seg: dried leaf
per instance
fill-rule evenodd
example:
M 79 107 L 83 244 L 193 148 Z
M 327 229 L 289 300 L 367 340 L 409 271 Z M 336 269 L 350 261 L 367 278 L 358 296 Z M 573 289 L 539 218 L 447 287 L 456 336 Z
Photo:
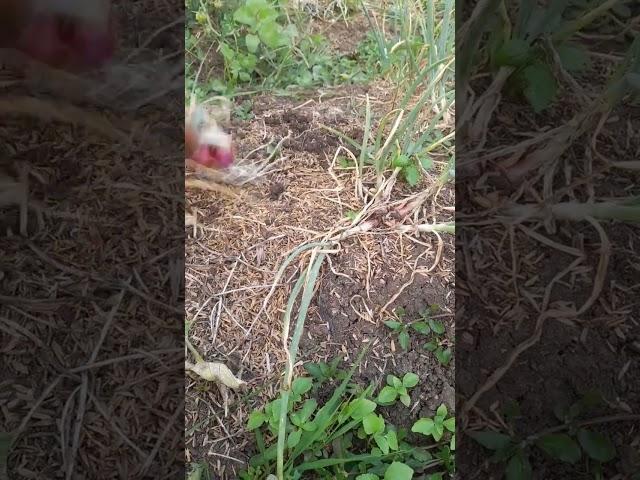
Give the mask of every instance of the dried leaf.
M 236 390 L 247 383 L 235 377 L 229 368 L 224 364 L 217 362 L 200 362 L 193 364 L 186 362 L 185 366 L 187 370 L 191 371 L 207 381 L 213 381 L 224 385 Z

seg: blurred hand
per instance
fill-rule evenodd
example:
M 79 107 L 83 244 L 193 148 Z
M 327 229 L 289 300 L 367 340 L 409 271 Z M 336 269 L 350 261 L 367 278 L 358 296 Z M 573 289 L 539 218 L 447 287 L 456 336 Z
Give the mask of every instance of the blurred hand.
M 207 126 L 205 132 L 199 131 L 193 123 L 194 117 L 193 112 L 185 112 L 185 158 L 193 163 L 209 168 L 218 169 L 222 169 L 230 167 L 234 160 L 230 136 L 222 131 L 216 124 Z
M 72 70 L 82 70 L 100 67 L 111 59 L 115 51 L 116 40 L 114 27 L 110 11 L 110 0 L 0 0 L 0 47 L 18 50 L 35 60 L 56 68 Z

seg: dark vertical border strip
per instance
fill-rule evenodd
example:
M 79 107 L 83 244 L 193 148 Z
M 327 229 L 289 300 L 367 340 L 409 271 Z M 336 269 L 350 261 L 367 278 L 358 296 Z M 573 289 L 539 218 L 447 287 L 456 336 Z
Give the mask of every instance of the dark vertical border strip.
M 456 173 L 457 262 L 456 317 L 456 388 L 458 396 L 458 479 L 495 479 L 640 478 L 640 377 L 635 373 L 640 365 L 639 278 L 640 214 L 637 205 L 640 192 L 636 162 L 640 148 L 640 113 L 637 93 L 632 84 L 640 72 L 639 9 L 634 2 L 555 2 L 482 0 L 458 2 Z
M 148 1 L 113 1 L 119 43 L 118 64 L 131 54 L 126 67 L 92 80 L 59 80 L 58 74 L 41 77 L 27 87 L 7 82 L 0 93 L 3 109 L 0 130 L 0 407 L 0 478 L 172 479 L 184 478 L 184 174 L 182 133 L 184 118 L 184 4 Z M 104 87 L 100 94 L 87 88 Z M 21 73 L 7 70 L 7 76 Z

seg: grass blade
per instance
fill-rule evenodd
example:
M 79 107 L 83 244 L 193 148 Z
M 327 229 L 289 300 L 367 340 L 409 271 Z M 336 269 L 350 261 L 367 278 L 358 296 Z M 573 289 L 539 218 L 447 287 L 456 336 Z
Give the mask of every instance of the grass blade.
M 279 423 L 277 449 L 277 475 L 280 480 L 284 480 L 284 452 L 285 448 L 288 407 L 293 371 L 293 366 L 295 363 L 300 339 L 302 335 L 307 314 L 312 298 L 319 272 L 326 256 L 324 253 L 319 253 L 307 270 L 307 274 L 301 276 L 296 285 L 297 288 L 290 297 L 288 305 L 287 318 L 289 317 L 296 297 L 301 285 L 300 280 L 304 278 L 304 289 L 299 307 L 297 321 L 289 349 L 288 360 L 285 371 L 284 388 L 281 394 L 281 405 Z M 288 330 L 289 322 L 285 320 L 283 331 L 283 339 L 288 338 Z
M 305 451 L 315 442 L 319 440 L 324 435 L 340 405 L 341 398 L 345 391 L 357 367 L 368 350 L 368 346 L 364 347 L 359 354 L 356 360 L 339 386 L 334 391 L 333 395 L 317 413 L 313 420 L 316 425 L 316 430 L 311 432 L 305 432 L 302 436 L 301 440 L 294 450 L 291 454 L 288 463 L 292 462 Z

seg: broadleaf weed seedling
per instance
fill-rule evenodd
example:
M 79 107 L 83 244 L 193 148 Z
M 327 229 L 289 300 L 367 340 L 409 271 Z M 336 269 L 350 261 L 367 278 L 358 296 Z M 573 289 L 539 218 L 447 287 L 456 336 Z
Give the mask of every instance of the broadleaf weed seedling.
M 443 323 L 432 318 L 431 315 L 437 311 L 438 307 L 433 305 L 431 309 L 425 310 L 422 314 L 423 319 L 420 323 L 423 335 L 431 335 L 430 340 L 424 344 L 423 348 L 433 353 L 434 355 L 441 365 L 446 366 L 449 364 L 453 356 L 453 352 L 450 346 L 447 345 L 448 341 L 446 338 L 442 338 L 446 330 Z
M 490 64 L 493 69 L 512 69 L 506 87 L 508 92 L 518 95 L 523 95 L 537 113 L 544 111 L 555 101 L 558 89 L 558 85 L 554 71 L 555 64 L 554 55 L 559 61 L 559 66 L 566 71 L 572 73 L 581 73 L 589 67 L 589 53 L 577 44 L 569 41 L 571 37 L 599 19 L 606 17 L 619 0 L 604 0 L 593 2 L 576 9 L 578 2 L 563 0 L 550 3 L 545 9 L 530 1 L 523 2 L 516 22 L 513 28 L 504 11 L 486 23 L 490 29 Z
M 506 480 L 527 480 L 533 478 L 533 468 L 529 459 L 534 448 L 555 460 L 573 465 L 583 462 L 584 468 L 592 473 L 596 479 L 603 479 L 603 465 L 616 459 L 618 454 L 614 444 L 608 436 L 596 430 L 593 425 L 623 420 L 620 416 L 600 417 L 597 422 L 584 416 L 592 409 L 603 404 L 603 399 L 598 392 L 588 392 L 579 400 L 569 405 L 559 404 L 555 405 L 554 412 L 562 424 L 525 437 L 514 434 L 513 424 L 508 433 L 487 430 L 467 432 L 471 438 L 486 449 L 494 452 L 490 460 L 494 463 L 504 463 Z M 513 416 L 505 416 L 509 425 L 513 420 Z M 634 479 L 640 477 L 636 473 L 636 477 L 628 477 Z
M 190 471 L 188 475 L 187 480 L 209 480 L 212 478 L 208 467 L 205 463 L 194 463 L 190 465 Z
M 410 186 L 414 187 L 419 183 L 422 176 L 420 169 L 421 168 L 428 172 L 433 167 L 433 163 L 431 159 L 427 157 L 417 159 L 405 154 L 399 153 L 392 159 L 392 167 L 400 169 L 403 176 L 406 181 Z
M 346 372 L 338 368 L 341 358 L 337 357 L 328 363 L 322 362 L 314 363 L 310 362 L 305 364 L 304 368 L 316 381 L 315 386 L 318 387 L 324 383 L 331 380 L 342 380 L 346 376 Z
M 406 321 L 406 313 L 403 307 L 397 307 L 394 311 L 397 320 L 390 319 L 383 322 L 385 325 L 392 330 L 393 334 L 397 337 L 399 345 L 405 352 L 409 349 L 411 341 L 411 333 L 412 331 L 422 335 L 428 335 L 430 331 L 430 327 L 425 323 L 424 318 L 414 322 Z
M 411 432 L 418 433 L 428 436 L 432 436 L 435 441 L 438 442 L 442 439 L 446 430 L 453 434 L 451 439 L 450 448 L 455 451 L 455 417 L 448 416 L 448 410 L 445 404 L 441 404 L 438 408 L 433 418 L 421 418 L 412 427 Z
M 411 333 L 413 332 L 423 336 L 428 336 L 431 338 L 422 347 L 432 353 L 443 366 L 447 366 L 450 362 L 453 356 L 453 352 L 448 344 L 448 340 L 443 337 L 446 330 L 443 323 L 431 317 L 440 310 L 438 305 L 432 305 L 423 311 L 419 320 L 409 322 L 405 320 L 406 313 L 403 308 L 397 308 L 394 312 L 398 320 L 391 319 L 384 321 L 385 325 L 392 330 L 393 334 L 397 337 L 399 345 L 405 352 L 409 349 L 411 341 Z
M 411 372 L 407 372 L 401 379 L 393 375 L 387 375 L 387 385 L 380 390 L 377 399 L 378 405 L 393 405 L 398 398 L 402 404 L 408 407 L 411 403 L 411 399 L 409 394 L 409 390 L 417 385 L 419 381 L 419 377 L 415 374 Z

